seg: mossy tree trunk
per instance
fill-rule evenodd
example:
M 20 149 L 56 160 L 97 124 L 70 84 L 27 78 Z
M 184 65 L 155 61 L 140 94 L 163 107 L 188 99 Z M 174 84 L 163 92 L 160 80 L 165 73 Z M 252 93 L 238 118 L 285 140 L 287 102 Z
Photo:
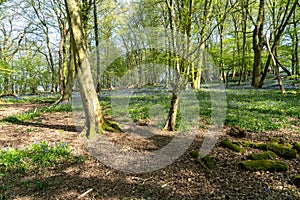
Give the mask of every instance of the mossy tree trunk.
M 81 19 L 81 11 L 80 6 L 78 1 L 74 0 L 65 0 L 65 2 L 70 29 L 71 36 L 72 48 L 75 59 L 75 67 L 76 65 L 78 79 L 83 106 L 84 111 L 86 119 L 86 136 L 89 138 L 99 131 L 100 133 L 105 129 L 109 128 L 109 122 L 104 119 L 99 102 L 97 96 L 93 81 L 92 75 L 87 55 L 87 49 L 86 38 L 84 34 L 83 25 Z

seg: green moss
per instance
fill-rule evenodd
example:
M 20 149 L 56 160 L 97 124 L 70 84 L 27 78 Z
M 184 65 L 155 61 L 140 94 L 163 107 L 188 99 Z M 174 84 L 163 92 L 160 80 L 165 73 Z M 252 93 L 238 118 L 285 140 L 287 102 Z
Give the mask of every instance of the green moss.
M 199 156 L 199 152 L 197 151 L 192 151 L 188 154 L 190 154 L 192 158 L 198 158 Z
M 267 148 L 267 144 L 263 143 L 257 143 L 246 141 L 242 141 L 242 145 L 246 147 L 256 148 L 257 149 L 266 150 Z
M 206 165 L 204 166 L 208 166 L 206 167 L 211 170 L 212 169 L 215 167 L 215 161 L 212 157 L 206 156 L 202 158 L 201 157 L 202 162 Z
M 265 150 L 267 149 L 267 144 L 261 143 L 252 143 L 250 147 L 258 149 Z
M 280 140 L 278 139 L 280 138 L 272 137 L 269 139 L 270 144 L 271 143 L 279 143 Z
M 206 156 L 202 158 L 197 158 L 197 161 L 209 174 L 210 172 L 215 166 L 215 160 L 212 158 L 208 156 Z
M 265 151 L 267 152 L 259 153 L 254 153 L 247 156 L 248 159 L 255 160 L 267 160 L 271 159 L 272 160 L 276 159 L 277 155 L 274 152 L 270 151 Z
M 242 141 L 241 144 L 246 147 L 250 147 L 251 143 L 252 142 L 246 141 Z
M 295 149 L 292 149 L 293 146 L 289 143 L 284 140 L 280 140 L 277 138 L 270 138 L 269 143 L 265 144 L 266 143 L 252 143 L 254 142 L 244 141 L 242 142 L 243 146 L 259 149 L 264 150 L 269 150 L 273 152 L 279 156 L 286 159 L 295 158 L 298 150 L 294 150 L 298 148 L 296 147 L 294 144 Z M 298 149 L 299 147 L 300 149 L 300 144 L 299 144 Z
M 284 162 L 272 160 L 251 160 L 249 161 L 244 161 L 240 163 L 243 168 L 250 171 L 259 171 L 282 172 L 282 171 L 285 172 L 288 170 L 288 165 Z
M 279 156 L 286 159 L 295 158 L 297 154 L 297 151 L 294 149 L 292 149 L 283 145 L 275 143 L 271 143 L 267 144 L 267 150 L 273 151 L 275 153 Z
M 122 132 L 122 131 L 117 123 L 112 121 L 108 121 L 107 119 L 103 118 L 104 121 L 101 127 L 101 128 L 103 131 L 114 132 Z
M 296 187 L 300 187 L 300 174 L 298 174 L 295 178 L 293 182 Z
M 232 142 L 227 139 L 225 139 L 221 142 L 221 146 L 225 147 L 232 150 L 236 152 L 242 153 L 246 153 L 244 152 L 246 151 L 237 144 L 232 143 Z
M 292 148 L 296 149 L 297 152 L 300 153 L 300 142 L 295 142 L 294 145 L 294 147 Z

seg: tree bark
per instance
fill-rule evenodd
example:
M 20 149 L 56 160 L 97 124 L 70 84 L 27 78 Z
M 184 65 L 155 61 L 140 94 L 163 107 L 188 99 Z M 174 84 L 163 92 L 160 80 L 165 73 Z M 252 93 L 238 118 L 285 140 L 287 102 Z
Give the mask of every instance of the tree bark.
M 261 68 L 261 64 L 262 54 L 264 43 L 263 29 L 264 23 L 264 17 L 265 13 L 264 8 L 265 3 L 264 0 L 260 0 L 258 16 L 257 19 L 253 33 L 253 41 L 254 59 L 253 68 L 252 85 L 253 87 L 258 88 L 260 84 Z
M 65 2 L 70 29 L 72 39 L 73 43 L 72 48 L 75 58 L 75 62 L 76 66 L 78 79 L 82 101 L 84 111 L 86 119 L 85 125 L 87 129 L 86 132 L 86 136 L 89 138 L 93 137 L 96 133 L 100 133 L 106 130 L 116 130 L 116 127 L 111 126 L 112 124 L 107 121 L 104 117 L 102 113 L 101 107 L 98 100 L 96 91 L 94 85 L 89 63 L 87 55 L 87 46 L 81 19 L 81 12 L 79 3 L 75 0 L 65 0 Z

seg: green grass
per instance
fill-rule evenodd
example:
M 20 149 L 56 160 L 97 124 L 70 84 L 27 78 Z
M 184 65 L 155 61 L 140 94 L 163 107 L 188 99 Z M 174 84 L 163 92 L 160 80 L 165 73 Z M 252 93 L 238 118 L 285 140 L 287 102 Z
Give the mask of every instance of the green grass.
M 2 150 L 0 152 L 0 171 L 2 176 L 11 173 L 9 172 L 20 173 L 26 172 L 47 167 L 53 167 L 61 163 L 69 161 L 75 162 L 78 160 L 79 162 L 81 158 L 72 155 L 68 144 L 63 142 L 51 143 L 51 144 L 44 141 L 40 142 L 35 142 L 24 148 L 17 148 L 7 147 L 9 148 L 2 147 Z
M 40 116 L 41 112 L 40 108 L 39 110 L 35 111 L 37 112 L 32 111 L 20 114 L 19 114 L 12 116 L 7 117 L 1 120 L 1 122 L 16 123 L 20 123 L 27 120 L 31 120 L 35 118 L 36 117 Z
M 35 178 L 35 176 L 30 176 L 33 174 L 45 174 L 52 170 L 56 170 L 65 165 L 80 163 L 84 162 L 86 158 L 82 156 L 75 156 L 70 149 L 69 145 L 64 142 L 56 142 L 50 143 L 43 141 L 32 143 L 26 147 L 22 148 L 2 147 L 0 154 L 0 199 L 7 199 L 7 191 L 14 190 L 15 186 L 22 187 L 27 190 L 39 191 L 43 191 L 47 188 L 54 184 L 46 178 Z M 28 177 L 24 179 L 22 177 Z
M 269 90 L 265 89 L 261 90 L 249 89 L 227 89 L 226 92 L 227 104 L 226 109 L 226 118 L 223 124 L 231 126 L 237 125 L 244 129 L 253 132 L 260 132 L 270 130 L 277 130 L 283 128 L 294 126 L 300 126 L 300 109 L 299 104 L 300 94 L 300 90 L 287 90 L 287 94 L 284 96 L 277 90 Z M 151 108 L 159 103 L 160 107 L 160 112 L 158 115 L 166 116 L 168 112 L 170 105 L 171 94 L 156 92 L 156 93 L 149 95 L 141 93 L 135 93 L 128 97 L 121 97 L 124 98 L 129 98 L 129 107 L 122 107 L 117 111 L 121 116 L 127 113 L 132 121 L 137 121 L 140 119 L 146 119 L 151 118 Z M 199 113 L 201 119 L 200 126 L 205 127 L 210 123 L 211 117 L 211 98 L 210 96 L 215 94 L 205 90 L 200 90 L 195 92 L 198 99 Z M 106 113 L 111 115 L 110 97 L 100 98 L 101 105 L 104 106 Z M 177 126 L 178 128 L 181 115 L 181 111 L 179 109 Z
M 299 100 L 300 98 L 299 91 L 289 91 L 284 97 L 279 91 L 275 90 L 227 90 L 227 116 L 224 124 L 231 125 L 238 125 L 241 127 L 253 132 L 257 132 L 271 130 L 275 130 L 293 125 L 299 125 L 300 121 L 300 115 Z

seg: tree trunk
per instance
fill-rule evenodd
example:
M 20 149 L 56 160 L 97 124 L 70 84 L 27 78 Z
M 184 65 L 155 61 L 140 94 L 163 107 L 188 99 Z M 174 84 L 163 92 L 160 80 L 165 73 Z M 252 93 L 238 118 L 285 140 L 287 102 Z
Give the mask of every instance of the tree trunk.
M 252 86 L 256 88 L 258 88 L 260 84 L 261 61 L 263 48 L 264 44 L 263 28 L 264 22 L 264 4 L 265 4 L 264 0 L 260 0 L 258 16 L 257 19 L 253 33 L 253 42 L 254 58 L 253 69 L 252 82 Z
M 61 102 L 69 102 L 71 98 L 72 93 L 72 89 L 74 82 L 74 78 L 76 74 L 75 67 L 75 58 L 71 47 L 69 50 L 70 52 L 70 57 L 68 62 L 67 67 L 68 72 L 67 79 L 65 87 L 63 91 L 63 96 L 62 94 Z M 75 42 L 71 42 L 72 45 Z
M 62 30 L 61 37 L 61 41 L 60 41 L 58 54 L 59 58 L 59 75 L 60 91 L 61 97 L 63 96 L 65 88 L 65 84 L 64 67 L 64 60 L 63 55 L 64 57 L 63 51 L 65 43 L 65 40 L 67 36 L 68 30 L 68 29 L 64 28 L 66 29 Z
M 105 130 L 116 130 L 116 127 L 112 127 L 108 121 L 104 119 L 102 112 L 101 107 L 98 100 L 96 91 L 94 85 L 92 76 L 87 55 L 87 48 L 86 39 L 82 25 L 81 16 L 80 6 L 76 0 L 65 0 L 66 7 L 70 30 L 73 43 L 72 47 L 75 58 L 75 60 L 79 84 L 83 107 L 86 119 L 85 125 L 87 129 L 86 131 L 86 135 L 88 138 L 93 137 L 96 133 L 100 133 Z
M 164 130 L 173 131 L 175 131 L 176 122 L 178 107 L 178 103 L 179 101 L 178 96 L 175 91 L 174 93 L 173 91 L 172 96 L 171 105 L 166 123 L 164 127 Z
M 94 32 L 95 36 L 96 50 L 96 73 L 97 71 L 96 78 L 96 92 L 99 93 L 101 89 L 100 74 L 100 60 L 99 43 L 98 28 L 97 7 L 96 0 L 93 1 L 93 6 L 94 24 Z
M 267 48 L 269 52 L 272 62 L 273 66 L 274 66 L 275 72 L 278 82 L 278 83 L 280 87 L 280 89 L 283 95 L 285 95 L 286 94 L 285 89 L 283 85 L 281 77 L 279 72 L 279 68 L 276 61 L 274 56 L 271 50 L 268 39 L 266 39 L 266 42 Z
M 297 26 L 298 22 L 297 21 L 297 17 L 296 10 L 294 10 L 293 19 L 293 23 L 292 21 L 293 27 L 293 31 L 292 35 L 293 41 L 292 40 L 293 44 L 292 63 L 292 75 L 296 76 L 300 75 L 299 64 L 299 57 L 298 53 L 299 45 L 299 39 Z

